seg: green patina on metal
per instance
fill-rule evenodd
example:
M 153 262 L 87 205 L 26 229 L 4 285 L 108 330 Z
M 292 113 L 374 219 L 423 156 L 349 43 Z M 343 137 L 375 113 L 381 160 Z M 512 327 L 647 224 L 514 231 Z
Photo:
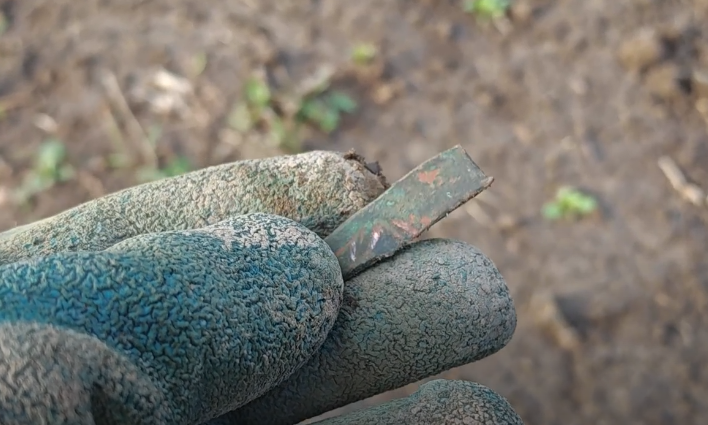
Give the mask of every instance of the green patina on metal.
M 490 186 L 494 179 L 485 175 L 469 156 L 462 147 L 456 146 L 424 162 L 394 184 L 375 200 L 354 214 L 330 234 L 325 240 L 337 256 L 345 279 L 349 279 L 380 260 L 390 257 L 415 240 L 434 224 Z

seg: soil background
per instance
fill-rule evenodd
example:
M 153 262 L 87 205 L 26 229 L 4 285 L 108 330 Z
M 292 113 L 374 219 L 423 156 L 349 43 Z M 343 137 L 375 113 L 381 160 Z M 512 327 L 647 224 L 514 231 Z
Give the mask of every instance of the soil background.
M 497 179 L 491 190 L 435 227 L 430 236 L 459 238 L 478 246 L 496 263 L 511 288 L 519 316 L 517 332 L 507 348 L 485 360 L 444 373 L 443 377 L 473 380 L 494 389 L 508 399 L 527 424 L 701 424 L 708 419 L 708 330 L 708 237 L 706 201 L 691 203 L 667 181 L 657 162 L 663 156 L 672 158 L 691 182 L 708 189 L 708 2 L 704 0 L 517 0 L 508 17 L 493 24 L 463 13 L 459 1 L 389 0 L 385 1 L 185 0 L 0 0 L 6 26 L 0 37 L 0 231 L 48 216 L 87 200 L 137 183 L 136 166 L 110 167 L 106 158 L 120 150 L 158 168 L 184 156 L 196 168 L 228 161 L 279 154 L 281 149 L 228 127 L 229 112 L 241 96 L 244 80 L 258 71 L 273 76 L 274 85 L 303 81 L 321 65 L 350 70 L 351 47 L 365 41 L 379 46 L 379 62 L 366 72 L 342 72 L 332 85 L 356 99 L 360 106 L 333 134 L 309 133 L 302 149 L 355 150 L 370 160 L 378 160 L 391 182 L 440 151 L 460 143 L 484 171 Z M 50 137 L 63 140 L 77 175 L 20 205 L 9 196 L 27 175 L 40 142 Z M 539 212 L 560 185 L 574 185 L 596 196 L 601 208 L 582 220 L 548 221 Z M 161 68 L 183 79 L 163 93 L 146 83 Z M 141 128 L 160 128 L 153 156 L 140 149 Z M 354 408 L 414 392 L 417 384 L 348 407 Z M 117 83 L 132 114 L 116 117 L 121 99 L 110 82 Z

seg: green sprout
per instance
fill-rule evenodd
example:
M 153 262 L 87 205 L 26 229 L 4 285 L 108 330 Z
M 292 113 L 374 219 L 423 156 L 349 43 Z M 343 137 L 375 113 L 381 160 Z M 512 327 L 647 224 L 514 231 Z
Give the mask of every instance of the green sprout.
M 355 64 L 360 65 L 365 65 L 371 63 L 377 55 L 378 51 L 377 47 L 373 44 L 367 43 L 361 43 L 356 45 L 353 49 L 351 54 L 352 60 Z
M 340 123 L 342 113 L 353 113 L 357 107 L 356 102 L 346 94 L 338 92 L 332 92 L 320 97 L 303 100 L 299 111 L 297 117 L 299 121 L 312 123 L 320 130 L 326 133 L 330 133 L 337 129 Z
M 26 203 L 32 197 L 51 188 L 57 184 L 71 180 L 74 176 L 75 172 L 72 166 L 66 162 L 67 158 L 67 154 L 66 147 L 63 142 L 58 139 L 51 138 L 43 142 L 39 148 L 32 168 L 25 177 L 20 187 L 15 194 L 18 201 L 22 204 Z
M 244 89 L 247 102 L 254 107 L 263 108 L 267 107 L 271 101 L 271 94 L 268 86 L 264 81 L 253 78 L 247 81 Z
M 235 104 L 227 117 L 227 123 L 233 129 L 242 133 L 252 130 L 256 127 L 260 127 L 268 132 L 271 140 L 277 145 L 289 151 L 296 152 L 300 151 L 299 128 L 299 123 L 295 123 L 278 113 L 278 98 L 274 96 L 266 82 L 257 78 L 251 78 L 246 81 L 243 90 L 243 99 Z
M 585 194 L 578 190 L 567 186 L 559 188 L 553 201 L 547 203 L 543 206 L 542 213 L 545 218 L 551 220 L 556 220 L 564 218 L 585 216 L 595 211 L 598 207 L 597 200 L 592 196 Z
M 306 127 L 313 127 L 328 134 L 336 130 L 340 125 L 342 114 L 351 113 L 357 108 L 356 102 L 345 94 L 335 91 L 329 91 L 329 81 L 325 81 L 311 89 L 307 93 L 298 95 L 294 98 L 288 98 L 287 94 L 272 93 L 266 82 L 255 78 L 247 80 L 243 90 L 243 98 L 235 104 L 226 119 L 229 126 L 236 131 L 244 133 L 257 128 L 266 132 L 272 142 L 285 149 L 292 152 L 299 152 L 301 148 L 301 132 Z
M 505 15 L 507 10 L 511 4 L 511 0 L 464 0 L 463 5 L 464 11 L 468 13 L 472 13 L 484 18 L 488 18 L 495 19 L 500 18 Z
M 266 113 L 271 107 L 271 101 L 272 101 L 270 89 L 266 83 L 256 78 L 252 78 L 247 80 L 244 86 L 244 100 L 235 105 L 228 116 L 227 121 L 230 127 L 238 131 L 245 132 L 250 130 L 261 121 Z

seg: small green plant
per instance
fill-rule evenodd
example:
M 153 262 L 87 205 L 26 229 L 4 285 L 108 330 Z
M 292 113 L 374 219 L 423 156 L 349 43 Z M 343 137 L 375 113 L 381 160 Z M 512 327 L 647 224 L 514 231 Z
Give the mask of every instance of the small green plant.
M 16 190 L 15 194 L 17 201 L 21 204 L 28 202 L 32 197 L 53 187 L 54 185 L 71 180 L 74 176 L 75 172 L 72 166 L 66 162 L 67 158 L 66 146 L 61 140 L 52 138 L 43 142 L 39 148 L 32 168 L 25 177 L 20 187 Z
M 556 220 L 566 218 L 571 218 L 584 216 L 590 214 L 596 210 L 598 206 L 595 198 L 580 191 L 574 188 L 565 186 L 559 188 L 553 201 L 547 203 L 543 206 L 542 213 L 545 218 L 551 220 Z
M 277 145 L 291 152 L 301 152 L 301 132 L 306 127 L 314 128 L 326 133 L 331 133 L 339 127 L 343 114 L 355 112 L 357 106 L 356 102 L 344 93 L 328 90 L 330 81 L 325 81 L 321 84 L 314 85 L 308 92 L 292 98 L 281 94 L 272 93 L 266 82 L 253 78 L 248 80 L 244 86 L 244 98 L 235 104 L 227 118 L 228 126 L 240 132 L 246 132 L 258 128 L 265 131 Z
M 252 78 L 246 81 L 243 91 L 244 95 L 243 101 L 237 102 L 227 117 L 227 121 L 230 127 L 241 132 L 245 132 L 252 129 L 262 121 L 264 117 L 271 107 L 271 94 L 268 85 L 264 82 L 256 78 Z
M 244 90 L 247 103 L 253 107 L 261 109 L 267 108 L 270 104 L 271 100 L 271 93 L 267 83 L 258 79 L 252 78 L 246 82 Z
M 378 53 L 378 49 L 374 44 L 368 43 L 360 43 L 355 46 L 352 50 L 351 57 L 353 62 L 358 65 L 366 65 L 370 63 L 374 60 Z
M 511 0 L 464 0 L 463 5 L 465 12 L 474 14 L 480 17 L 494 19 L 500 18 L 505 15 L 507 10 L 511 4 Z
M 341 119 L 342 113 L 351 113 L 355 111 L 357 107 L 356 102 L 344 93 L 336 92 L 331 92 L 320 96 L 309 99 L 304 99 L 296 118 L 301 122 L 314 124 L 320 130 L 326 133 L 330 133 L 336 130 L 339 126 Z

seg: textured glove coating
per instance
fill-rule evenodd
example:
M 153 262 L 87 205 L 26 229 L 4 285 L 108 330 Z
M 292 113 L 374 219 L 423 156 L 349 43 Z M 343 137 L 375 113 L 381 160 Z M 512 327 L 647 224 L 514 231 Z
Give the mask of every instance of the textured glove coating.
M 0 424 L 32 424 L 183 425 L 290 424 L 493 354 L 509 341 L 516 325 L 514 307 L 502 277 L 489 259 L 468 244 L 443 240 L 423 241 L 343 284 L 336 258 L 320 237 L 324 237 L 356 211 L 375 199 L 387 187 L 384 178 L 369 171 L 357 155 L 326 151 L 226 164 L 117 192 L 31 225 L 0 234 Z M 411 397 L 331 420 L 322 424 L 518 424 L 520 420 L 501 397 L 473 383 L 429 383 Z
M 447 425 L 522 425 L 522 421 L 512 409 L 506 400 L 487 388 L 475 383 L 463 381 L 434 380 L 422 385 L 417 392 L 408 397 L 359 411 L 343 416 L 317 422 L 316 425 L 398 425 L 402 424 L 413 425 L 417 424 L 426 425 L 434 424 Z
M 288 380 L 264 396 L 227 416 L 231 425 L 240 424 L 279 425 L 293 424 L 337 408 L 483 358 L 503 348 L 512 337 L 516 324 L 513 304 L 504 280 L 490 260 L 474 247 L 461 242 L 445 240 L 427 240 L 418 243 L 378 266 L 364 272 L 346 283 L 343 304 L 335 325 L 321 349 Z
M 20 324 L 33 322 L 46 325 L 27 335 L 4 327 L 0 361 L 0 419 L 3 424 L 29 424 L 32 417 L 56 417 L 55 423 L 110 423 L 107 413 L 94 408 L 101 386 L 139 388 L 143 391 L 112 393 L 123 412 L 110 415 L 132 419 L 124 423 L 197 424 L 236 408 L 257 397 L 287 377 L 318 349 L 334 322 L 341 300 L 343 283 L 337 259 L 323 240 L 302 226 L 286 218 L 262 214 L 236 217 L 203 229 L 144 235 L 123 241 L 103 252 L 62 253 L 0 267 L 0 322 Z M 33 376 L 36 357 L 19 348 L 36 350 L 25 338 L 57 352 L 63 343 L 87 350 L 80 354 L 94 361 L 85 367 L 64 356 L 70 364 L 50 364 L 63 358 L 44 354 L 40 370 L 50 371 L 46 376 Z M 54 373 L 63 375 L 78 370 L 87 375 L 62 376 L 69 381 L 84 381 L 82 389 L 67 399 Z M 100 414 L 92 420 L 62 422 L 76 410 Z M 77 335 L 75 341 L 59 342 L 58 333 L 69 335 L 68 330 L 90 335 L 98 339 Z M 37 341 L 39 335 L 54 336 L 53 341 Z M 126 376 L 135 376 L 138 371 L 144 375 L 125 382 Z M 169 408 L 152 411 L 156 403 Z M 109 359 L 110 366 L 103 365 L 102 358 Z
M 297 155 L 240 161 L 207 168 L 176 177 L 141 185 L 99 198 L 39 222 L 0 234 L 0 265 L 33 257 L 67 251 L 95 251 L 105 249 L 124 239 L 142 234 L 200 228 L 236 215 L 260 212 L 283 216 L 296 221 L 323 237 L 327 235 L 352 214 L 363 207 L 383 192 L 386 186 L 383 177 L 372 174 L 355 155 L 321 151 L 315 151 Z

